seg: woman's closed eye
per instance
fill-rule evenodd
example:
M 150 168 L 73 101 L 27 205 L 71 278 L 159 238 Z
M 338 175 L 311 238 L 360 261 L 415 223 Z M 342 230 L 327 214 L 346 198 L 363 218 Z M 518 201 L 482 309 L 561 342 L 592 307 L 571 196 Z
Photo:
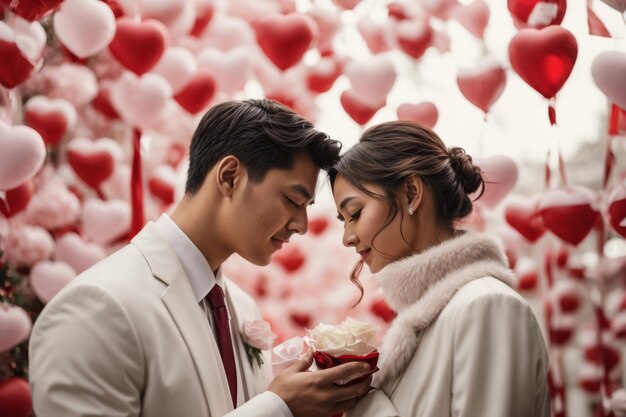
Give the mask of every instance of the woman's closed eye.
M 362 210 L 362 208 L 356 211 L 351 215 L 349 215 L 348 222 L 350 222 L 354 221 L 358 219 Z M 340 214 L 336 217 L 342 222 L 346 221 L 345 220 L 344 217 Z

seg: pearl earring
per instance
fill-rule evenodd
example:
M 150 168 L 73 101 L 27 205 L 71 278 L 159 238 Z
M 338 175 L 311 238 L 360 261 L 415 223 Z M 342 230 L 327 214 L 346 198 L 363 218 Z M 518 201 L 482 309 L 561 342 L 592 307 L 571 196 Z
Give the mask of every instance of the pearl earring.
M 409 215 L 413 215 L 414 213 L 414 209 L 412 205 L 413 204 L 409 205 L 408 210 Z

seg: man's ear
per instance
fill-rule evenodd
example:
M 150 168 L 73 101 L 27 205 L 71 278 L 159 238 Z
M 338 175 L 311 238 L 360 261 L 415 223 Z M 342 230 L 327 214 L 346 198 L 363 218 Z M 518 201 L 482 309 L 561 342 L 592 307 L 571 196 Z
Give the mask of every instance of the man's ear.
M 224 196 L 229 197 L 233 194 L 236 182 L 240 179 L 243 168 L 239 159 L 234 156 L 230 155 L 220 160 L 217 167 L 216 178 L 218 189 Z
M 406 200 L 407 206 L 413 207 L 413 210 L 417 210 L 421 203 L 423 195 L 423 183 L 421 179 L 416 175 L 412 175 L 406 182 Z

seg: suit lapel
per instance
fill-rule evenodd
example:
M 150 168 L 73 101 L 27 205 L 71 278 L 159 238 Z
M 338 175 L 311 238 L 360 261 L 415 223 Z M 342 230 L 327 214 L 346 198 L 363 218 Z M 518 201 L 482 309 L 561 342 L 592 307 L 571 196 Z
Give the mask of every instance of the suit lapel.
M 145 257 L 155 277 L 164 282 L 168 286 L 161 296 L 163 302 L 177 326 L 189 350 L 204 391 L 211 416 L 222 416 L 233 409 L 226 376 L 221 361 L 219 351 L 207 318 L 199 307 L 188 279 L 177 257 L 155 229 L 154 224 L 149 224 L 131 241 Z
M 251 365 L 247 355 L 245 347 L 241 333 L 243 329 L 243 325 L 245 321 L 251 321 L 257 318 L 245 313 L 247 313 L 241 304 L 233 300 L 232 292 L 228 290 L 227 284 L 227 297 L 228 307 L 231 312 L 232 317 L 232 321 L 236 327 L 235 338 L 235 342 L 241 357 L 241 367 L 242 374 L 249 398 L 245 398 L 248 400 L 258 394 L 265 390 L 265 382 L 263 376 L 263 369 L 259 369 L 255 362 Z

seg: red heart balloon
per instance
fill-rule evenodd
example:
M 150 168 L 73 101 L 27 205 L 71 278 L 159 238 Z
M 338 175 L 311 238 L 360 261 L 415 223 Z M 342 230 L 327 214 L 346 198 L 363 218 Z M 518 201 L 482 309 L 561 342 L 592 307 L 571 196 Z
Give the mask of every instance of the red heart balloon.
M 490 62 L 482 66 L 472 69 L 459 71 L 457 78 L 457 83 L 461 92 L 465 98 L 481 110 L 486 113 L 501 95 L 504 89 L 506 80 L 506 72 L 498 63 Z
M 292 13 L 284 16 L 280 15 L 267 16 L 259 20 L 255 25 L 256 34 L 259 45 L 268 58 L 281 70 L 285 70 L 297 64 L 302 58 L 310 46 L 314 38 L 315 23 L 311 18 L 304 15 Z
M 5 217 L 9 218 L 22 211 L 27 206 L 31 199 L 34 192 L 34 186 L 32 181 L 28 179 L 28 181 L 15 188 L 6 191 L 5 201 L 0 199 L 0 211 Z
M 148 187 L 151 193 L 161 201 L 164 205 L 168 206 L 174 202 L 175 195 L 175 191 L 173 186 L 169 183 L 161 178 L 156 177 L 152 178 L 148 181 Z
M 215 5 L 211 2 L 196 2 L 196 18 L 193 27 L 190 32 L 190 35 L 199 38 L 202 34 L 212 19 L 215 9 Z
M 303 328 L 308 328 L 311 326 L 312 320 L 310 316 L 311 315 L 300 313 L 291 313 L 289 317 L 294 324 Z
M 0 84 L 7 88 L 12 88 L 24 82 L 30 75 L 34 68 L 30 61 L 25 57 L 22 54 L 15 42 L 8 42 L 4 40 L 0 40 L 0 60 L 3 64 L 0 67 Z
M 626 237 L 626 184 L 624 184 L 614 190 L 609 197 L 607 211 L 609 223 L 614 230 L 623 237 Z
M 306 259 L 304 255 L 298 246 L 293 245 L 289 245 L 282 249 L 277 252 L 274 256 L 274 261 L 278 263 L 282 267 L 289 273 L 293 273 L 300 269 L 304 264 Z
M 509 56 L 512 67 L 523 80 L 546 98 L 552 98 L 558 93 L 570 75 L 577 58 L 578 47 L 575 37 L 567 30 L 559 26 L 550 26 L 540 30 L 532 29 L 524 29 L 514 36 L 509 45 Z
M 331 57 L 325 57 L 327 58 L 322 58 L 312 67 L 308 70 L 307 77 L 307 86 L 312 92 L 323 93 L 329 91 L 332 87 L 337 79 L 342 73 L 342 65 L 338 60 Z
M 147 20 L 139 22 L 129 18 L 124 17 L 117 20 L 115 37 L 109 45 L 109 49 L 114 57 L 125 67 L 138 75 L 142 75 L 150 70 L 158 63 L 164 52 L 167 42 L 167 29 L 161 22 L 154 20 Z
M 377 316 L 387 323 L 391 323 L 396 316 L 396 314 L 388 305 L 384 299 L 378 299 L 371 304 L 370 310 L 373 314 Z
M 531 270 L 519 275 L 517 283 L 517 289 L 521 291 L 529 291 L 534 290 L 537 286 L 538 279 L 538 275 L 535 270 Z
M 68 162 L 76 173 L 85 183 L 94 188 L 98 188 L 101 183 L 111 176 L 114 170 L 115 162 L 111 154 L 105 151 L 97 151 L 89 153 L 82 153 L 72 149 L 68 149 L 67 156 Z
M 114 120 L 119 119 L 119 115 L 111 103 L 110 94 L 110 90 L 107 88 L 100 88 L 98 94 L 92 101 L 92 106 L 99 112 L 103 114 L 109 118 Z
M 411 20 L 405 20 L 398 23 L 396 29 L 396 34 L 398 45 L 403 52 L 415 59 L 419 59 L 430 45 L 433 38 L 433 32 L 427 17 L 422 17 Z
M 192 114 L 196 114 L 206 108 L 209 104 L 215 93 L 215 80 L 211 73 L 205 70 L 200 70 L 188 85 L 183 88 L 183 90 L 176 94 L 174 98 L 186 111 Z
M 26 124 L 34 129 L 39 133 L 46 144 L 50 146 L 55 146 L 59 144 L 68 129 L 68 121 L 65 113 L 61 111 L 52 109 L 48 111 L 37 111 L 30 109 L 26 109 L 24 117 Z
M 0 0 L 0 2 L 5 8 L 29 21 L 34 21 L 39 20 L 60 4 L 64 0 L 29 0 L 31 1 Z
M 397 110 L 397 114 L 398 120 L 408 121 L 422 125 L 431 129 L 434 127 L 438 119 L 438 108 L 431 102 L 425 102 L 417 104 L 404 103 L 399 106 Z
M 11 377 L 0 381 L 0 415 L 8 417 L 29 417 L 32 413 L 32 401 L 30 389 L 27 381 L 18 377 Z
M 549 25 L 557 25 L 561 23 L 565 14 L 567 6 L 566 0 L 507 0 L 507 6 L 517 28 L 524 28 L 530 26 L 537 28 L 542 28 Z M 536 7 L 548 8 L 552 14 L 542 18 L 538 15 L 539 9 L 535 10 Z
M 534 243 L 545 233 L 546 229 L 539 207 L 539 198 L 536 196 L 529 199 L 512 202 L 505 208 L 505 221 L 516 230 L 530 242 Z
M 361 125 L 363 125 L 369 121 L 375 114 L 379 110 L 386 104 L 382 103 L 378 106 L 371 106 L 365 103 L 360 99 L 350 90 L 345 90 L 340 97 L 340 101 L 347 114 L 356 122 Z
M 556 190 L 548 193 L 541 199 L 540 206 L 541 215 L 547 228 L 558 237 L 564 241 L 576 246 L 587 236 L 596 223 L 598 218 L 598 214 L 591 204 L 591 198 L 581 192 L 577 192 L 573 190 Z
M 308 227 L 311 232 L 313 235 L 318 236 L 322 234 L 327 228 L 329 224 L 328 219 L 324 217 L 316 217 L 318 218 L 311 219 L 309 222 Z

